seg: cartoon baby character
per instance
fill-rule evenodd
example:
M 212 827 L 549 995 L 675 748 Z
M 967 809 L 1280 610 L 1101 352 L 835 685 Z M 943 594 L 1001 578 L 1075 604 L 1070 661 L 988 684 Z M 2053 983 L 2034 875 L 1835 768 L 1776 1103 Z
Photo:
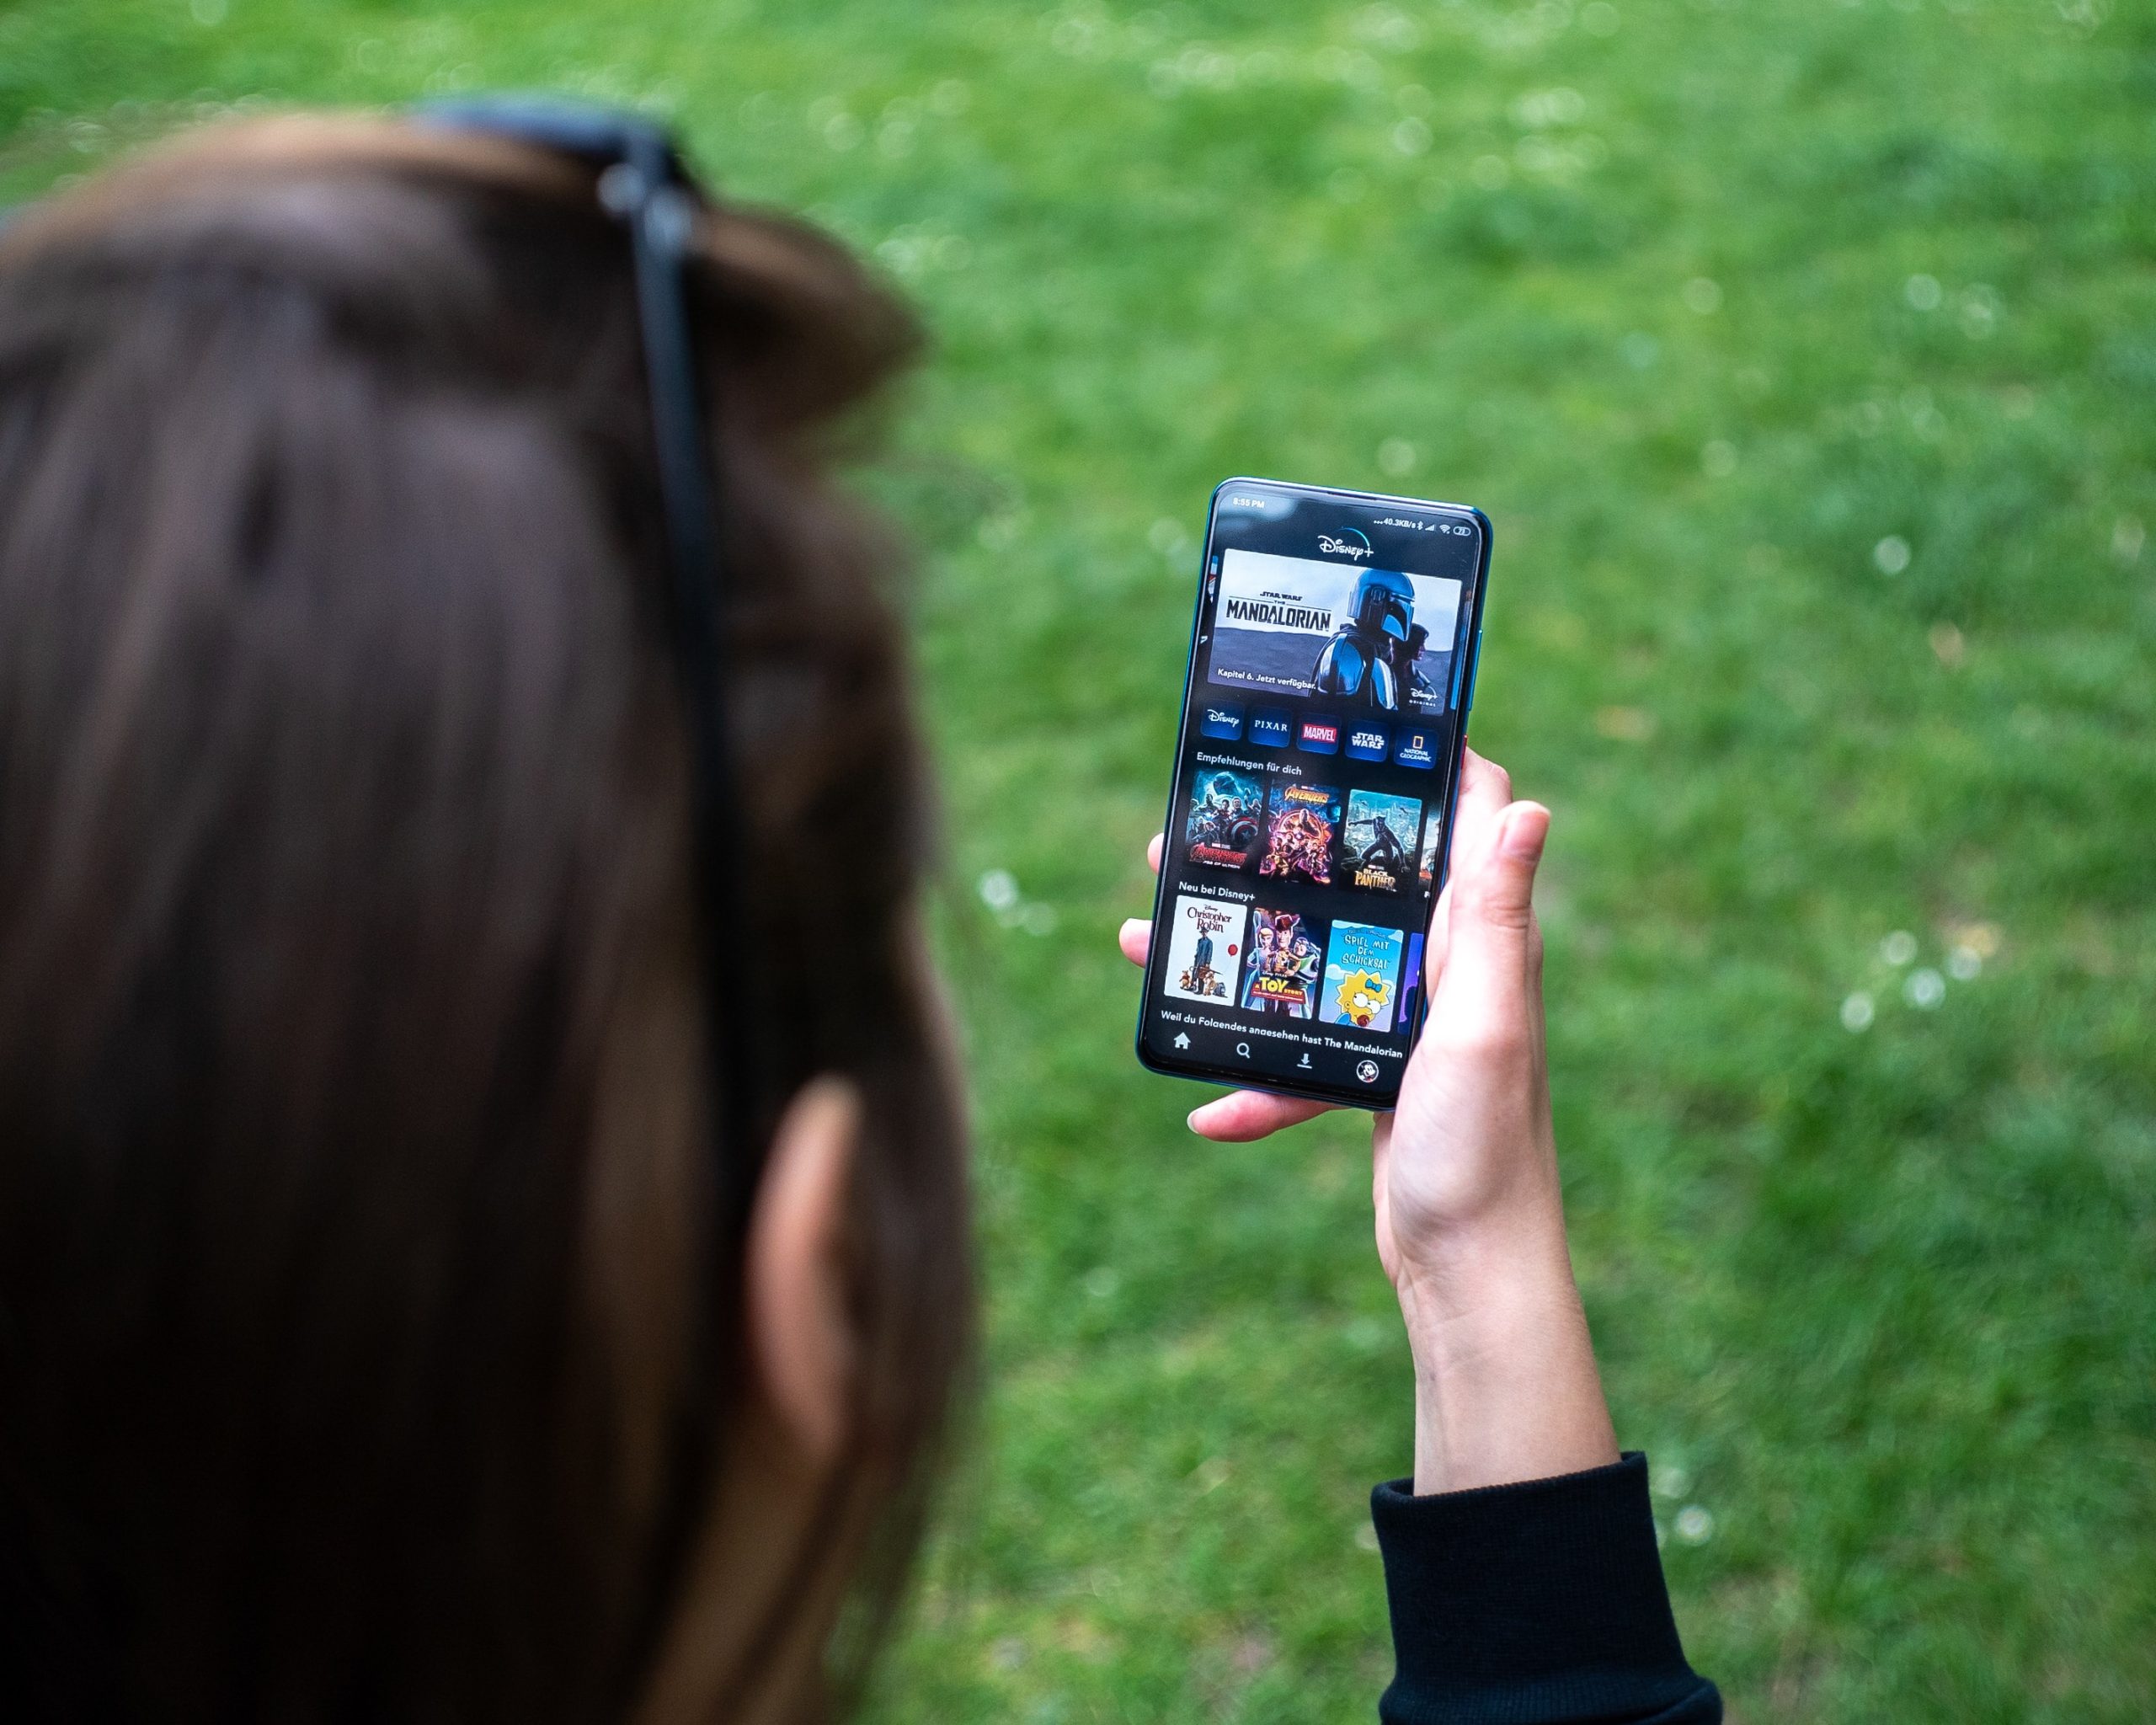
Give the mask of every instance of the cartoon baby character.
M 1390 1001 L 1393 987 L 1386 980 L 1365 971 L 1358 971 L 1344 978 L 1337 992 L 1336 999 L 1344 1021 L 1361 1028 L 1368 1028 Z

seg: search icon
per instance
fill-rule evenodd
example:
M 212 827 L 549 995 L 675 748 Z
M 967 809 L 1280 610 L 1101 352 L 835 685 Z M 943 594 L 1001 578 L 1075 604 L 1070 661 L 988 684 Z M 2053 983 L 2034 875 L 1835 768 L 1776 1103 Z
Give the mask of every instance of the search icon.
M 1240 1042 L 1236 1046 L 1235 1051 L 1239 1057 L 1247 1059 L 1251 1057 L 1251 1049 L 1248 1042 Z

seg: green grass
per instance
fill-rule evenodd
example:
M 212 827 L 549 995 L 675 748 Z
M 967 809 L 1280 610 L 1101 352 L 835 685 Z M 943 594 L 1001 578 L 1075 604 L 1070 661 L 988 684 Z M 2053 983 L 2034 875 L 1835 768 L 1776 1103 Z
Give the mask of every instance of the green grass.
M 1623 1439 L 1657 1459 L 1669 1572 L 1689 1651 L 1745 1721 L 2145 1721 L 2156 1708 L 2156 19 L 2138 0 L 1795 0 L 1311 8 L 1229 0 L 1138 9 L 709 0 L 0 0 L 0 195 L 25 194 L 193 115 L 244 100 L 377 102 L 462 85 L 555 85 L 659 105 L 729 186 L 811 210 L 884 260 L 925 304 L 940 340 L 880 483 L 923 540 L 922 660 L 947 792 L 953 881 L 945 947 L 971 1025 L 994 1388 L 878 1717 L 912 1722 L 1367 1719 L 1390 1664 L 1364 1493 L 1408 1461 L 1408 1361 L 1369 1242 L 1364 1134 L 1347 1119 L 1251 1149 L 1208 1148 L 1181 1127 L 1197 1090 L 1140 1073 L 1128 1048 L 1137 991 L 1109 932 L 1147 897 L 1139 849 L 1161 812 L 1203 499 L 1230 472 L 1419 490 L 1485 506 L 1497 543 L 1476 740 L 1558 814 L 1546 893 L 1553 1068 L 1578 1260 Z M 1927 1009 L 1904 986 L 1972 944 L 1987 956 Z M 970 889 L 987 869 L 1011 870 L 1031 910 L 1005 924 Z M 1704 1543 L 1675 1535 L 1689 1504 L 1712 1515 Z

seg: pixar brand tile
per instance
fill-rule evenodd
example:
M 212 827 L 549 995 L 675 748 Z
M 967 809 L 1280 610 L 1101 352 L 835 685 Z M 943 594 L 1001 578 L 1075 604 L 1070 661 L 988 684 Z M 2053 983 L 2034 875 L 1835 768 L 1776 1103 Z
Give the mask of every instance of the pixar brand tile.
M 1249 740 L 1254 744 L 1267 747 L 1287 748 L 1291 741 L 1294 723 L 1287 709 L 1261 708 L 1251 712 L 1249 720 Z

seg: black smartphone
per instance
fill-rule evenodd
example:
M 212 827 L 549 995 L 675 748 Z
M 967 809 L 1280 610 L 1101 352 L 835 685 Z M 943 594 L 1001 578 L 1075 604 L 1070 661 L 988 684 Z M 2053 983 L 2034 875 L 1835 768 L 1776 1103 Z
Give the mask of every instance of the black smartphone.
M 1424 1011 L 1424 949 L 1432 909 L 1442 884 L 1477 664 L 1492 534 L 1486 516 L 1466 505 L 1236 478 L 1212 494 L 1136 1044 L 1140 1061 L 1155 1071 L 1374 1109 L 1392 1108 Z

